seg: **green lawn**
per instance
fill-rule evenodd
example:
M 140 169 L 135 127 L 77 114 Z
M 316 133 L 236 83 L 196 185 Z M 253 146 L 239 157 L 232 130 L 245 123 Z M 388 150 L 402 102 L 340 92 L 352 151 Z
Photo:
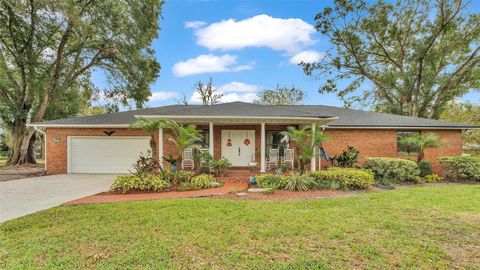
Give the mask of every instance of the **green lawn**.
M 437 185 L 413 187 L 391 191 L 364 193 L 354 196 L 342 198 L 281 202 L 236 201 L 215 199 L 186 199 L 63 207 L 59 207 L 12 221 L 0 225 L 1 268 L 10 269 L 42 268 L 47 269 L 177 269 L 325 269 L 366 268 L 377 269 L 400 268 L 419 269 L 480 268 L 480 185 Z

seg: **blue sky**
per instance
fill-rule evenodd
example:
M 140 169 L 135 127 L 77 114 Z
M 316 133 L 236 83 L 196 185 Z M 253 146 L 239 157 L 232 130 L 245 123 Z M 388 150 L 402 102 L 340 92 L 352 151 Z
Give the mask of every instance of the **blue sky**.
M 257 91 L 267 88 L 273 88 L 278 84 L 288 86 L 294 85 L 304 90 L 308 94 L 305 104 L 321 104 L 339 106 L 344 104 L 333 94 L 321 95 L 317 92 L 321 82 L 305 75 L 300 67 L 294 63 L 300 60 L 314 60 L 329 47 L 328 41 L 313 29 L 315 14 L 331 3 L 324 1 L 172 1 L 164 3 L 160 25 L 159 36 L 153 43 L 157 58 L 162 67 L 159 78 L 151 87 L 153 95 L 147 106 L 157 106 L 176 103 L 176 98 L 185 94 L 190 101 L 195 102 L 195 96 L 192 97 L 194 82 L 201 80 L 205 82 L 211 77 L 215 85 L 225 92 L 225 102 L 236 100 L 250 101 Z M 472 92 L 461 99 L 478 102 L 480 94 Z M 266 24 L 276 29 L 267 33 L 262 33 L 262 28 Z M 480 6 L 478 1 L 474 6 Z M 244 38 L 234 40 L 239 36 Z

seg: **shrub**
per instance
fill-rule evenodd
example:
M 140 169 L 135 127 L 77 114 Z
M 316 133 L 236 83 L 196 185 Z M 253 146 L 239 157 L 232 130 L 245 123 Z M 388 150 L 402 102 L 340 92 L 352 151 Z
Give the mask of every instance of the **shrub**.
M 153 174 L 157 173 L 160 169 L 160 163 L 155 159 L 151 156 L 151 151 L 147 151 L 146 155 L 142 152 L 136 162 L 133 164 L 134 172 L 130 171 L 133 175 L 141 176 L 147 174 Z
M 177 170 L 175 177 L 180 183 L 185 182 L 190 182 L 194 175 L 195 174 L 191 171 L 179 170 L 178 172 Z
M 426 175 L 423 179 L 423 182 L 428 183 L 437 183 L 443 181 L 443 177 L 436 174 L 430 174 Z
M 418 162 L 418 167 L 420 171 L 420 177 L 426 177 L 424 176 L 428 175 L 432 174 L 432 163 L 430 161 L 424 160 L 420 160 L 422 161 Z
M 270 195 L 270 194 L 274 194 L 275 190 L 271 188 L 266 188 L 263 192 L 263 194 Z
M 285 185 L 285 176 L 277 175 L 260 175 L 256 177 L 257 186 L 261 188 L 269 188 L 274 189 L 274 190 L 283 188 Z
M 338 168 L 332 167 L 327 170 L 317 171 L 310 172 L 310 176 L 313 177 L 315 187 L 319 188 L 340 189 L 346 190 L 351 189 L 366 189 L 370 187 L 374 182 L 374 176 L 372 172 L 368 170 L 348 168 Z
M 409 182 L 420 182 L 420 171 L 416 162 L 409 160 L 393 158 L 379 157 L 375 158 L 368 158 L 365 163 L 365 168 L 372 170 L 375 176 L 375 180 L 382 184 L 387 184 Z
M 304 174 L 303 175 L 299 174 L 295 174 L 290 176 L 285 176 L 284 179 L 285 182 L 284 189 L 294 191 L 305 191 L 309 190 L 312 186 L 314 182 L 313 183 L 313 178 L 308 175 Z
M 141 176 L 133 175 L 126 175 L 118 176 L 115 180 L 111 187 L 112 191 L 119 191 L 125 193 L 131 191 L 160 191 L 164 189 L 169 187 L 169 183 L 162 178 L 161 176 L 157 175 L 148 175 L 146 174 Z
M 343 152 L 337 156 L 337 155 L 330 157 L 330 161 L 333 166 L 348 167 L 355 167 L 358 162 L 360 157 L 359 150 L 353 147 L 348 145 L 346 150 L 343 150 Z
M 211 165 L 215 175 L 218 176 L 224 176 L 226 173 L 231 168 L 231 164 L 228 159 L 222 158 L 223 159 L 213 160 L 211 163 Z
M 443 157 L 439 158 L 440 163 L 442 167 L 442 170 L 444 178 L 450 181 L 480 181 L 480 158 L 478 157 L 456 156 L 451 157 Z
M 215 180 L 214 176 L 207 174 L 203 174 L 196 176 L 192 177 L 190 182 L 184 182 L 180 183 L 179 188 L 181 190 L 195 190 L 199 189 L 210 188 Z

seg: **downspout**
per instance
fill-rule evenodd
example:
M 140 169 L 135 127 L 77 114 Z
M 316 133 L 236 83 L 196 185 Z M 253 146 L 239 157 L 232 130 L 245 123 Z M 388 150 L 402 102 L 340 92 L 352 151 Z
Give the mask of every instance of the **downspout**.
M 46 173 L 47 167 L 47 136 L 45 131 L 40 130 L 37 126 L 33 125 L 34 130 L 40 133 L 44 136 L 44 170 Z

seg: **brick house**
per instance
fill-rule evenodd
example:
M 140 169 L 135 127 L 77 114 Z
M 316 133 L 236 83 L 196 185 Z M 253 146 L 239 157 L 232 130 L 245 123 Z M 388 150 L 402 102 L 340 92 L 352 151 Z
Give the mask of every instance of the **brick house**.
M 350 144 L 360 150 L 361 163 L 368 157 L 406 157 L 404 151 L 398 144 L 399 137 L 417 133 L 436 133 L 445 142 L 441 148 L 426 150 L 426 159 L 432 161 L 434 171 L 439 172 L 438 156 L 462 155 L 462 130 L 470 128 L 479 128 L 462 124 L 442 121 L 318 105 L 267 106 L 240 102 L 234 102 L 209 106 L 195 105 L 174 105 L 101 115 L 56 120 L 30 124 L 36 129 L 46 134 L 46 174 L 79 173 L 123 173 L 128 171 L 140 152 L 146 152 L 149 148 L 149 135 L 140 130 L 130 129 L 129 125 L 138 117 L 171 119 L 184 124 L 196 124 L 204 136 L 203 147 L 216 158 L 224 157 L 230 160 L 234 167 L 245 168 L 251 161 L 257 161 L 262 172 L 266 169 L 265 160 L 271 148 L 282 150 L 293 146 L 279 134 L 289 126 L 303 127 L 308 125 L 320 127 L 323 131 L 331 136 L 331 140 L 324 143 L 323 147 L 329 155 L 338 154 Z M 159 129 L 155 136 L 159 146 L 160 156 L 179 155 L 175 145 L 166 140 L 170 131 Z M 317 157 L 311 159 L 310 170 L 322 169 L 328 166 L 328 162 Z

